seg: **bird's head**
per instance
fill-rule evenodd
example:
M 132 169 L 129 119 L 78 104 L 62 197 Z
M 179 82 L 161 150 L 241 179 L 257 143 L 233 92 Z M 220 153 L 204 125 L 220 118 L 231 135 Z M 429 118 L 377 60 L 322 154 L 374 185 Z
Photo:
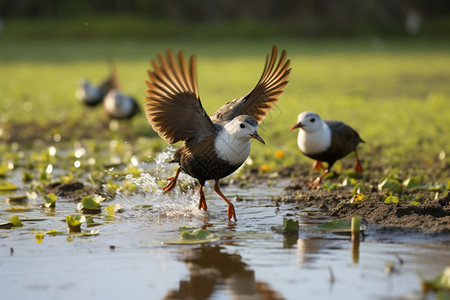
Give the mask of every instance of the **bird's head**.
M 323 121 L 320 116 L 316 113 L 310 111 L 306 111 L 301 113 L 298 115 L 298 122 L 289 129 L 292 130 L 297 129 L 299 128 L 304 131 L 308 133 L 314 133 L 318 131 L 322 128 L 323 124 Z
M 257 131 L 258 126 L 258 122 L 254 117 L 247 115 L 242 115 L 235 117 L 232 121 L 225 125 L 225 130 L 227 130 L 229 134 L 237 139 L 246 140 L 253 138 L 264 144 L 265 144 L 264 140 L 260 137 Z

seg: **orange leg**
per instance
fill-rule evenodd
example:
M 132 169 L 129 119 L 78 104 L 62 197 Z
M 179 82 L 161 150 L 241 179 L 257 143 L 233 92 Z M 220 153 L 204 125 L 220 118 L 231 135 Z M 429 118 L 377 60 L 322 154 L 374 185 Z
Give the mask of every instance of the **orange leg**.
M 323 165 L 320 161 L 314 161 L 312 168 L 312 170 L 316 170 L 319 171 L 323 169 L 325 169 Z
M 228 219 L 231 220 L 234 216 L 234 220 L 237 221 L 234 206 L 223 194 L 220 190 L 218 185 L 219 181 L 217 180 L 216 180 L 214 185 L 214 189 L 216 192 L 221 198 L 227 202 L 228 206 Z
M 311 187 L 311 189 L 313 189 L 317 188 L 317 187 L 320 183 L 322 179 L 329 171 L 329 169 L 325 169 L 325 171 L 318 177 L 313 181 L 308 183 L 307 182 L 307 186 Z
M 181 168 L 179 167 L 176 172 L 174 176 L 167 178 L 167 181 L 169 181 L 167 185 L 163 187 L 164 192 L 162 193 L 166 193 L 173 189 L 175 187 L 179 174 L 181 170 Z
M 363 169 L 357 154 L 357 151 L 356 150 L 354 151 L 356 160 L 355 171 L 358 173 L 362 173 L 363 171 Z
M 200 185 L 199 191 L 200 197 L 199 206 L 199 210 L 202 209 L 205 211 L 207 211 L 207 207 L 204 193 L 203 192 L 203 185 Z

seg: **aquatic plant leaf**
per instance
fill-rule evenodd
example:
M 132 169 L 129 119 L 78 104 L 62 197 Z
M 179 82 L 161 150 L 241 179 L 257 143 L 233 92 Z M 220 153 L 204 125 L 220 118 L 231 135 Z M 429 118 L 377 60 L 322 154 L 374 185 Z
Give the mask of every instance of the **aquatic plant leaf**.
M 20 204 L 24 204 L 26 203 L 28 199 L 26 195 L 23 195 L 19 196 L 12 196 L 7 198 L 7 200 L 9 203 Z
M 0 180 L 0 191 L 14 191 L 18 189 L 18 187 L 16 185 L 5 180 Z
M 355 203 L 364 201 L 368 199 L 370 197 L 368 196 L 363 195 L 365 194 L 359 193 L 361 194 L 353 195 L 353 196 L 350 201 L 350 203 Z
M 77 208 L 83 212 L 84 213 L 98 213 L 101 211 L 101 207 L 100 203 L 105 200 L 102 196 L 95 194 L 93 195 L 83 197 L 81 203 L 79 203 Z
M 43 197 L 46 202 L 45 205 L 45 207 L 52 208 L 54 208 L 56 203 L 56 201 L 58 197 L 54 193 L 50 193 L 46 195 L 44 193 Z
M 116 212 L 120 210 L 121 209 L 121 205 L 118 203 L 114 204 L 112 204 L 106 207 L 104 211 L 105 211 L 106 216 L 110 217 L 114 217 Z
M 354 187 L 356 185 L 356 181 L 355 179 L 350 177 L 346 177 L 343 181 L 341 185 L 343 187 Z
M 71 233 L 77 233 L 81 232 L 81 227 L 82 223 L 86 221 L 86 217 L 82 215 L 78 215 L 74 216 L 72 215 L 70 216 L 66 216 L 66 222 L 68 227 L 68 231 Z
M 384 201 L 384 203 L 388 204 L 397 203 L 399 202 L 399 198 L 396 196 L 391 195 L 387 197 L 386 198 Z
M 10 229 L 15 226 L 10 222 L 3 222 L 5 223 L 0 223 L 0 229 Z
M 37 232 L 35 235 L 36 243 L 38 244 L 42 243 L 42 242 L 44 238 L 44 234 L 41 232 Z
M 354 233 L 359 234 L 360 230 L 361 217 L 359 216 L 353 216 L 351 220 L 351 230 L 352 234 Z
M 402 186 L 398 181 L 389 179 L 390 178 L 387 178 L 378 184 L 378 189 L 381 191 L 386 190 L 391 191 L 395 193 L 400 193 L 402 190 Z
M 4 177 L 9 170 L 10 172 L 10 169 L 7 163 L 1 163 L 0 166 L 0 177 Z
M 15 215 L 11 217 L 10 216 L 9 220 L 13 225 L 15 227 L 23 227 L 23 225 L 20 219 L 17 215 Z
M 24 207 L 10 207 L 12 208 L 7 208 L 3 210 L 10 213 L 21 213 L 28 212 L 32 211 L 32 208 Z
M 298 220 L 296 221 L 287 218 L 283 218 L 283 227 L 282 227 L 284 231 L 297 231 L 299 228 L 299 224 Z
M 339 185 L 335 183 L 332 183 L 328 181 L 324 183 L 323 188 L 329 191 L 335 191 L 339 189 Z
M 431 280 L 427 280 L 423 279 L 421 275 L 419 273 L 419 276 L 422 282 L 422 288 L 424 292 L 433 291 L 450 291 L 450 267 L 446 267 L 442 273 L 438 275 L 433 279 Z
M 61 231 L 54 230 L 50 230 L 48 231 L 44 234 L 49 235 L 58 235 L 65 234 L 65 232 Z
M 202 244 L 207 243 L 214 242 L 219 240 L 219 237 L 218 237 L 209 231 L 208 230 L 200 229 L 195 229 L 197 230 L 190 231 L 186 230 L 181 233 L 179 239 L 171 240 L 169 240 L 163 243 L 170 244 L 175 244 L 179 245 L 186 244 Z

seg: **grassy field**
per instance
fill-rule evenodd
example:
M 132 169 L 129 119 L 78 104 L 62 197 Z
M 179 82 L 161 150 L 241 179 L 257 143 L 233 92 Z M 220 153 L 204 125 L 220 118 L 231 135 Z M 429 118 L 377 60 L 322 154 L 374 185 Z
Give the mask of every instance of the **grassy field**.
M 290 82 L 279 102 L 262 125 L 260 133 L 268 145 L 254 144 L 251 155 L 256 164 L 267 163 L 271 168 L 309 160 L 301 155 L 296 146 L 296 132 L 289 131 L 299 113 L 305 110 L 317 111 L 324 119 L 336 119 L 344 121 L 356 129 L 367 143 L 360 147 L 360 154 L 367 169 L 373 161 L 389 167 L 407 166 L 412 169 L 441 160 L 448 165 L 450 154 L 449 138 L 450 128 L 450 43 L 438 40 L 392 40 L 370 39 L 348 40 L 295 40 L 291 39 L 225 40 L 186 40 L 86 39 L 78 40 L 49 39 L 17 39 L 4 37 L 0 42 L 0 123 L 4 128 L 2 132 L 4 139 L 7 123 L 9 128 L 15 124 L 34 122 L 41 124 L 60 122 L 82 123 L 87 127 L 105 118 L 100 109 L 81 119 L 83 108 L 76 100 L 74 94 L 77 81 L 82 77 L 88 77 L 94 82 L 100 82 L 109 72 L 108 60 L 114 59 L 123 91 L 136 97 L 140 103 L 144 103 L 146 72 L 150 61 L 158 51 L 183 49 L 189 54 L 197 54 L 199 87 L 201 98 L 206 110 L 211 114 L 225 102 L 241 96 L 253 88 L 261 74 L 266 55 L 274 44 L 287 51 L 292 67 Z M 120 124 L 143 136 L 155 137 L 143 114 L 129 123 Z M 277 160 L 272 155 L 277 150 L 284 150 L 285 157 Z M 353 163 L 353 159 L 347 159 L 348 166 Z

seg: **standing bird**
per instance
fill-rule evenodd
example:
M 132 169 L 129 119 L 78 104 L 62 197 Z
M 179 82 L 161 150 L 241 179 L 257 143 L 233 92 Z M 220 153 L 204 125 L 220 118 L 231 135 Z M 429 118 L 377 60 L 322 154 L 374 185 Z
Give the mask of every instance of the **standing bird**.
M 195 55 L 190 56 L 189 67 L 182 51 L 178 52 L 178 62 L 170 49 L 166 51 L 166 59 L 163 54 L 158 53 L 158 62 L 151 60 L 153 70 L 148 71 L 150 81 L 145 82 L 148 86 L 145 109 L 147 117 L 153 129 L 169 144 L 184 141 L 174 154 L 174 158 L 171 162 L 180 164 L 174 176 L 167 179 L 168 183 L 163 189 L 165 194 L 175 187 L 178 176 L 181 170 L 198 180 L 200 184 L 199 192 L 200 196 L 199 209 L 207 210 L 203 188 L 207 180 L 215 180 L 214 190 L 228 205 L 228 219 L 237 220 L 233 204 L 221 193 L 219 186 L 219 180 L 231 174 L 239 168 L 249 156 L 251 144 L 249 139 L 253 138 L 265 144 L 262 138 L 258 135 L 257 128 L 273 105 L 283 93 L 283 89 L 288 83 L 287 79 L 290 73 L 290 61 L 286 59 L 286 52 L 283 50 L 277 64 L 277 49 L 275 45 L 271 54 L 267 56 L 263 73 L 258 83 L 249 93 L 222 106 L 216 113 L 209 117 L 202 106 L 199 96 L 197 84 Z
M 364 143 L 357 132 L 351 127 L 340 121 L 324 120 L 315 112 L 305 111 L 298 115 L 298 123 L 291 127 L 290 130 L 299 129 L 297 144 L 301 152 L 307 156 L 317 161 L 314 165 L 317 170 L 321 168 L 321 162 L 327 162 L 328 165 L 324 172 L 312 182 L 308 183 L 312 188 L 316 188 L 322 179 L 330 170 L 336 161 L 344 157 L 352 151 L 355 153 L 356 161 L 355 171 L 361 173 L 363 170 L 361 164 L 358 158 L 356 147 L 360 142 Z
M 107 78 L 97 86 L 93 85 L 85 78 L 81 79 L 77 87 L 75 95 L 77 99 L 83 103 L 88 106 L 96 106 L 101 103 L 108 92 L 113 89 L 117 89 L 119 86 L 116 70 L 114 65 L 110 76 Z
M 141 111 L 135 99 L 130 96 L 126 95 L 122 93 L 116 89 L 111 89 L 106 95 L 103 101 L 103 106 L 108 116 L 112 119 L 129 119 Z

